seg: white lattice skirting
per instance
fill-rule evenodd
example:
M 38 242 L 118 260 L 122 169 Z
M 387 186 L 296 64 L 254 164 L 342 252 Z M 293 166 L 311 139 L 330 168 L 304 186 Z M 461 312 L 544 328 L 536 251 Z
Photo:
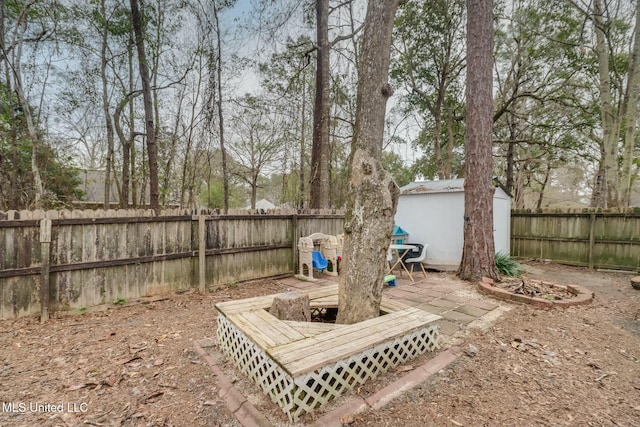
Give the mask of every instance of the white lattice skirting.
M 223 315 L 219 315 L 217 331 L 219 345 L 224 353 L 236 363 L 240 370 L 253 379 L 272 400 L 280 406 L 292 422 L 297 421 L 300 416 L 321 406 L 344 392 L 377 376 L 402 363 L 428 351 L 432 351 L 438 348 L 438 332 L 437 325 L 433 324 L 388 341 L 313 371 L 294 378 L 240 331 Z

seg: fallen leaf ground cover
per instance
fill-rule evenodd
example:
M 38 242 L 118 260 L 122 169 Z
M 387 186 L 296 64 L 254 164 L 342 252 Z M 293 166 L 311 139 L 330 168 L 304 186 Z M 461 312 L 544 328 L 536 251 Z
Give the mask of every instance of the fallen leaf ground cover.
M 447 343 L 461 345 L 465 353 L 458 361 L 428 381 L 379 410 L 362 413 L 348 420 L 352 426 L 387 426 L 606 425 L 640 425 L 640 292 L 630 286 L 630 275 L 529 262 L 525 275 L 529 278 L 585 286 L 597 295 L 590 305 L 560 309 L 539 309 L 517 305 L 486 330 L 462 331 Z M 216 302 L 287 291 L 286 287 L 274 279 L 223 287 L 205 295 L 190 293 L 105 306 L 64 315 L 43 325 L 35 317 L 0 322 L 0 426 L 240 426 L 218 396 L 215 377 L 194 351 L 194 342 L 204 340 L 215 341 Z M 252 398 L 258 406 L 263 404 L 258 390 Z M 371 385 L 351 393 L 372 393 Z M 275 413 L 280 409 L 267 405 L 264 410 Z M 412 367 L 401 367 L 395 374 L 403 374 Z

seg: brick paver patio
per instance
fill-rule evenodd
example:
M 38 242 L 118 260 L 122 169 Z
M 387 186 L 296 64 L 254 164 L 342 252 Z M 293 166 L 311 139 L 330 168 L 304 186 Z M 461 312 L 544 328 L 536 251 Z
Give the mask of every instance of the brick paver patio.
M 431 313 L 440 315 L 443 319 L 438 322 L 440 326 L 440 333 L 446 335 L 452 335 L 470 326 L 475 321 L 486 319 L 494 319 L 504 311 L 508 309 L 508 305 L 479 292 L 475 285 L 455 279 L 445 275 L 434 273 L 425 277 L 421 274 L 414 274 L 415 281 L 411 281 L 406 277 L 397 277 L 396 286 L 385 286 L 383 294 L 407 305 L 421 309 Z M 312 282 L 307 282 L 291 277 L 280 281 L 293 289 L 308 289 L 318 287 L 339 281 L 337 277 L 316 273 L 314 276 L 319 280 Z

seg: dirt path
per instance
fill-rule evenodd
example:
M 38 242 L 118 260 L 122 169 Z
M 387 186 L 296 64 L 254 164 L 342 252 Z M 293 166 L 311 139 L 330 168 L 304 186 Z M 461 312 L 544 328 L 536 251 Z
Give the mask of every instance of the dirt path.
M 43 326 L 34 318 L 0 322 L 0 421 L 0 426 L 239 426 L 238 422 L 217 397 L 216 379 L 194 351 L 194 341 L 215 337 L 215 302 L 283 291 L 287 288 L 275 280 L 224 288 L 203 297 L 197 294 L 172 295 L 169 299 L 121 306 L 112 304 L 107 310 L 78 313 L 57 319 Z M 560 283 L 580 284 L 596 291 L 596 300 L 591 305 L 563 310 L 536 310 L 518 305 L 487 331 L 470 333 L 462 338 L 467 355 L 429 382 L 411 391 L 382 409 L 358 415 L 352 421 L 352 426 L 495 425 L 640 425 L 640 301 L 640 292 L 630 288 L 629 275 L 598 272 L 553 265 L 529 264 L 527 275 Z

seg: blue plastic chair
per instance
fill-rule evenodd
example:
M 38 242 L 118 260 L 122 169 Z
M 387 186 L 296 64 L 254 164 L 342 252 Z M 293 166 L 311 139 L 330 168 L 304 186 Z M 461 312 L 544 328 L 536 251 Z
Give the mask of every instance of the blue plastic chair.
M 321 252 L 313 250 L 312 255 L 312 267 L 317 270 L 325 270 L 328 266 L 328 260 L 322 256 Z

